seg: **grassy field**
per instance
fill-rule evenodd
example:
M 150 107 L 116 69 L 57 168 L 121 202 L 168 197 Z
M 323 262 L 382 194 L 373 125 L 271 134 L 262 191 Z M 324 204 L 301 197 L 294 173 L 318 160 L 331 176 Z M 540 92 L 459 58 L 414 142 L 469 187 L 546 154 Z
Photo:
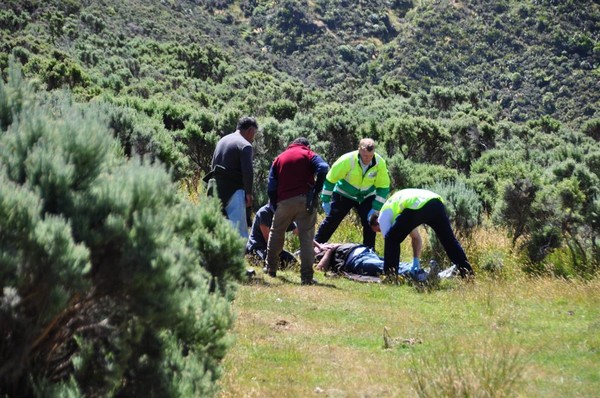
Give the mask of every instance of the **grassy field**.
M 596 279 L 590 282 L 568 281 L 550 278 L 530 278 L 515 272 L 508 277 L 493 277 L 481 272 L 474 283 L 464 283 L 459 280 L 446 281 L 435 290 L 421 291 L 410 285 L 368 284 L 316 274 L 320 286 L 301 286 L 298 272 L 293 270 L 280 272 L 277 279 L 267 277 L 258 269 L 256 278 L 241 286 L 233 306 L 237 316 L 234 332 L 235 344 L 225 357 L 221 397 L 398 397 L 411 396 L 434 397 L 497 397 L 512 396 L 535 397 L 600 397 L 600 281 Z
M 408 285 L 364 284 L 339 278 L 329 279 L 319 275 L 322 285 L 311 287 L 299 286 L 299 276 L 290 270 L 276 279 L 260 276 L 252 283 L 242 286 L 234 305 L 237 316 L 235 331 L 236 343 L 225 359 L 225 373 L 222 379 L 222 397 L 298 397 L 315 395 L 343 397 L 456 396 L 600 397 L 600 284 L 597 280 L 586 283 L 547 279 L 507 281 L 481 280 L 469 285 L 458 281 L 444 285 L 440 291 L 420 292 Z

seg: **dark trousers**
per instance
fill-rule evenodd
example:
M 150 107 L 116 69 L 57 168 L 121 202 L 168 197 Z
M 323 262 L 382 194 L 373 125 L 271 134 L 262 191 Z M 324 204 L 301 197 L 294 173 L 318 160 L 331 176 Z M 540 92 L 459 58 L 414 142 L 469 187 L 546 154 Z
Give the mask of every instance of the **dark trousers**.
M 456 238 L 453 232 L 443 203 L 437 199 L 432 199 L 420 209 L 416 210 L 405 209 L 396 219 L 384 239 L 384 270 L 387 274 L 392 272 L 396 273 L 400 258 L 400 245 L 413 229 L 423 224 L 430 226 L 435 232 L 445 251 L 452 263 L 456 264 L 462 277 L 473 274 L 473 270 L 467 259 L 465 252 Z
M 347 198 L 336 193 L 333 193 L 332 197 L 330 214 L 323 220 L 318 229 L 315 239 L 318 243 L 327 243 L 344 218 L 350 211 L 353 207 L 357 211 L 363 228 L 363 245 L 371 248 L 375 247 L 376 234 L 370 226 L 367 217 L 369 212 L 372 208 L 372 203 L 375 198 L 375 195 L 370 196 L 361 203 Z

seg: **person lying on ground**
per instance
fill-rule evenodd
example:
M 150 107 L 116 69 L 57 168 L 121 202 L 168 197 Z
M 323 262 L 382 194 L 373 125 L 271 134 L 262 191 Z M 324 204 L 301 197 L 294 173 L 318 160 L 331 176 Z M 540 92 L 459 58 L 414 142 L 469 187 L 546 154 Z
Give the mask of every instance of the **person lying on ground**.
M 317 251 L 316 257 L 319 261 L 316 267 L 317 269 L 325 272 L 330 271 L 339 274 L 345 273 L 366 276 L 378 277 L 384 274 L 384 259 L 377 255 L 374 250 L 364 245 L 353 243 L 339 243 L 337 244 L 314 244 Z M 429 279 L 429 273 L 418 266 L 414 267 L 412 263 L 399 263 L 398 268 L 398 275 L 408 277 L 417 282 L 424 282 Z M 451 275 L 452 270 L 448 270 L 437 277 L 447 277 Z M 438 274 L 437 265 L 429 271 Z

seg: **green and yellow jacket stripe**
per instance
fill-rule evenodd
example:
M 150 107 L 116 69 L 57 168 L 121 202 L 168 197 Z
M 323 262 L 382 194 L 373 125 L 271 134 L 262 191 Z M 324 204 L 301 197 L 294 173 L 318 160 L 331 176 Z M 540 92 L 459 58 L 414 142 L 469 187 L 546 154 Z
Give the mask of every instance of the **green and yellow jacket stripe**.
M 332 193 L 335 192 L 345 197 L 361 203 L 368 197 L 375 195 L 373 203 L 373 209 L 379 211 L 390 192 L 390 178 L 385 160 L 375 152 L 372 162 L 364 173 L 360 163 L 360 159 L 359 150 L 343 154 L 332 166 L 327 174 L 320 200 L 325 203 L 330 202 Z

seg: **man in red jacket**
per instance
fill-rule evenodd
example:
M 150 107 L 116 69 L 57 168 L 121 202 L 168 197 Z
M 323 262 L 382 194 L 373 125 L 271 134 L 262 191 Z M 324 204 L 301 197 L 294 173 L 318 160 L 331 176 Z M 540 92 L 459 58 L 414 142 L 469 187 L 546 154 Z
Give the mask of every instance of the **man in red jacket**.
M 322 189 L 324 180 L 329 168 L 328 164 L 319 156 L 310 150 L 310 143 L 306 138 L 302 137 L 294 140 L 274 161 L 270 170 L 268 184 L 268 194 L 272 205 L 276 208 L 269 235 L 267 251 L 267 272 L 270 276 L 275 277 L 280 253 L 283 249 L 286 228 L 294 221 L 296 222 L 300 244 L 301 272 L 301 284 L 310 285 L 315 284 L 313 266 L 314 260 L 313 241 L 315 232 L 316 214 L 314 202 Z

